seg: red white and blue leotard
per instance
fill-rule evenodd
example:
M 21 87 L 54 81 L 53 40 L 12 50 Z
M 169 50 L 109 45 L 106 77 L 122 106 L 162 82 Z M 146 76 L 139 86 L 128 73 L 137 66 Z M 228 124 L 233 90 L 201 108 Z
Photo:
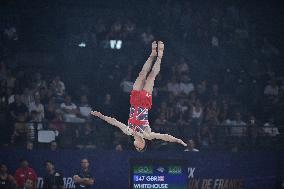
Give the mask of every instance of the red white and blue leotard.
M 148 115 L 148 110 L 150 110 L 152 105 L 152 95 L 146 91 L 144 90 L 139 91 L 135 90 L 133 90 L 131 91 L 130 100 L 130 104 L 131 104 L 129 117 L 128 121 L 128 125 L 134 132 L 138 132 L 143 133 L 148 126 L 149 128 Z

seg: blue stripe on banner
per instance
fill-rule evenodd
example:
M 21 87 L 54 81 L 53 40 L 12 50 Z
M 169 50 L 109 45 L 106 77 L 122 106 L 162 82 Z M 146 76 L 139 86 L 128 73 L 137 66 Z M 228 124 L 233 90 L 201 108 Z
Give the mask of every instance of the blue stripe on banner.
M 74 173 L 80 166 L 80 159 L 86 157 L 89 159 L 91 169 L 96 181 L 94 188 L 99 189 L 111 189 L 114 185 L 116 189 L 124 189 L 129 188 L 129 171 L 130 167 L 129 158 L 151 158 L 158 162 L 162 156 L 165 159 L 182 159 L 187 160 L 188 164 L 186 168 L 190 183 L 194 185 L 199 181 L 211 181 L 217 185 L 226 182 L 237 182 L 239 178 L 244 184 L 244 188 L 253 189 L 260 189 L 275 188 L 276 183 L 281 179 L 284 168 L 283 165 L 283 154 L 271 153 L 225 153 L 179 152 L 165 152 L 149 151 L 142 154 L 135 152 L 123 152 L 99 151 L 79 151 L 64 150 L 56 152 L 45 151 L 43 150 L 38 151 L 12 150 L 0 150 L 0 162 L 8 164 L 9 172 L 13 174 L 19 164 L 19 160 L 24 157 L 28 159 L 30 164 L 36 171 L 41 178 L 45 173 L 45 168 L 43 164 L 45 160 L 52 160 L 55 164 L 56 168 L 63 173 L 65 180 L 66 188 L 70 188 L 74 187 L 72 177 Z M 38 183 L 42 186 L 42 180 Z

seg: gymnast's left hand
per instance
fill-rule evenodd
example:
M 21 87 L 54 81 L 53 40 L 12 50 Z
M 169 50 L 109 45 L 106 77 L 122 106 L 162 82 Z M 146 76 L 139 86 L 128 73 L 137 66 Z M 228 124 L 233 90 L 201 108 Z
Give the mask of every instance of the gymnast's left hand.
M 96 116 L 97 117 L 101 117 L 102 115 L 100 112 L 96 111 L 91 111 L 91 113 L 89 114 Z

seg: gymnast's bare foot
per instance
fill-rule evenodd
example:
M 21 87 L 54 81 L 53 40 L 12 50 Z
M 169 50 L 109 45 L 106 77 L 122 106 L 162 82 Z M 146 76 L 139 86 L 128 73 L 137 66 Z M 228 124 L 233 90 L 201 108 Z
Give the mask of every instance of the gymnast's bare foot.
M 157 55 L 157 46 L 158 46 L 155 40 L 154 42 L 153 40 L 152 45 L 152 51 L 150 56 L 152 57 L 156 57 Z
M 163 56 L 164 47 L 164 43 L 162 41 L 158 41 L 158 58 L 160 58 L 160 60 Z

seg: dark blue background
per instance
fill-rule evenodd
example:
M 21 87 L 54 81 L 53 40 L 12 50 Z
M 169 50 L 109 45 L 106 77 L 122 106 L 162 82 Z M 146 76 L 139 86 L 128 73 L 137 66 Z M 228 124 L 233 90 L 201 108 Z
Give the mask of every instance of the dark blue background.
M 245 188 L 254 189 L 270 189 L 275 188 L 276 183 L 283 178 L 283 154 L 271 153 L 227 153 L 215 152 L 210 153 L 170 152 L 148 152 L 144 153 L 128 152 L 94 151 L 61 151 L 57 152 L 41 151 L 34 151 L 30 152 L 23 150 L 1 150 L 0 155 L 0 160 L 8 165 L 10 173 L 14 173 L 15 169 L 19 166 L 19 162 L 20 158 L 26 158 L 29 160 L 30 164 L 37 172 L 39 176 L 43 176 L 44 172 L 44 161 L 48 159 L 54 161 L 57 168 L 62 171 L 65 177 L 69 177 L 73 176 L 73 172 L 80 167 L 80 159 L 84 157 L 88 158 L 91 164 L 91 169 L 94 174 L 96 182 L 94 188 L 99 189 L 106 189 L 115 187 L 117 189 L 124 189 L 129 188 L 129 183 L 130 165 L 129 160 L 130 158 L 165 159 L 183 159 L 188 161 L 188 166 L 196 168 L 194 175 L 194 177 L 198 179 L 209 178 L 227 178 L 244 179 L 245 183 Z

